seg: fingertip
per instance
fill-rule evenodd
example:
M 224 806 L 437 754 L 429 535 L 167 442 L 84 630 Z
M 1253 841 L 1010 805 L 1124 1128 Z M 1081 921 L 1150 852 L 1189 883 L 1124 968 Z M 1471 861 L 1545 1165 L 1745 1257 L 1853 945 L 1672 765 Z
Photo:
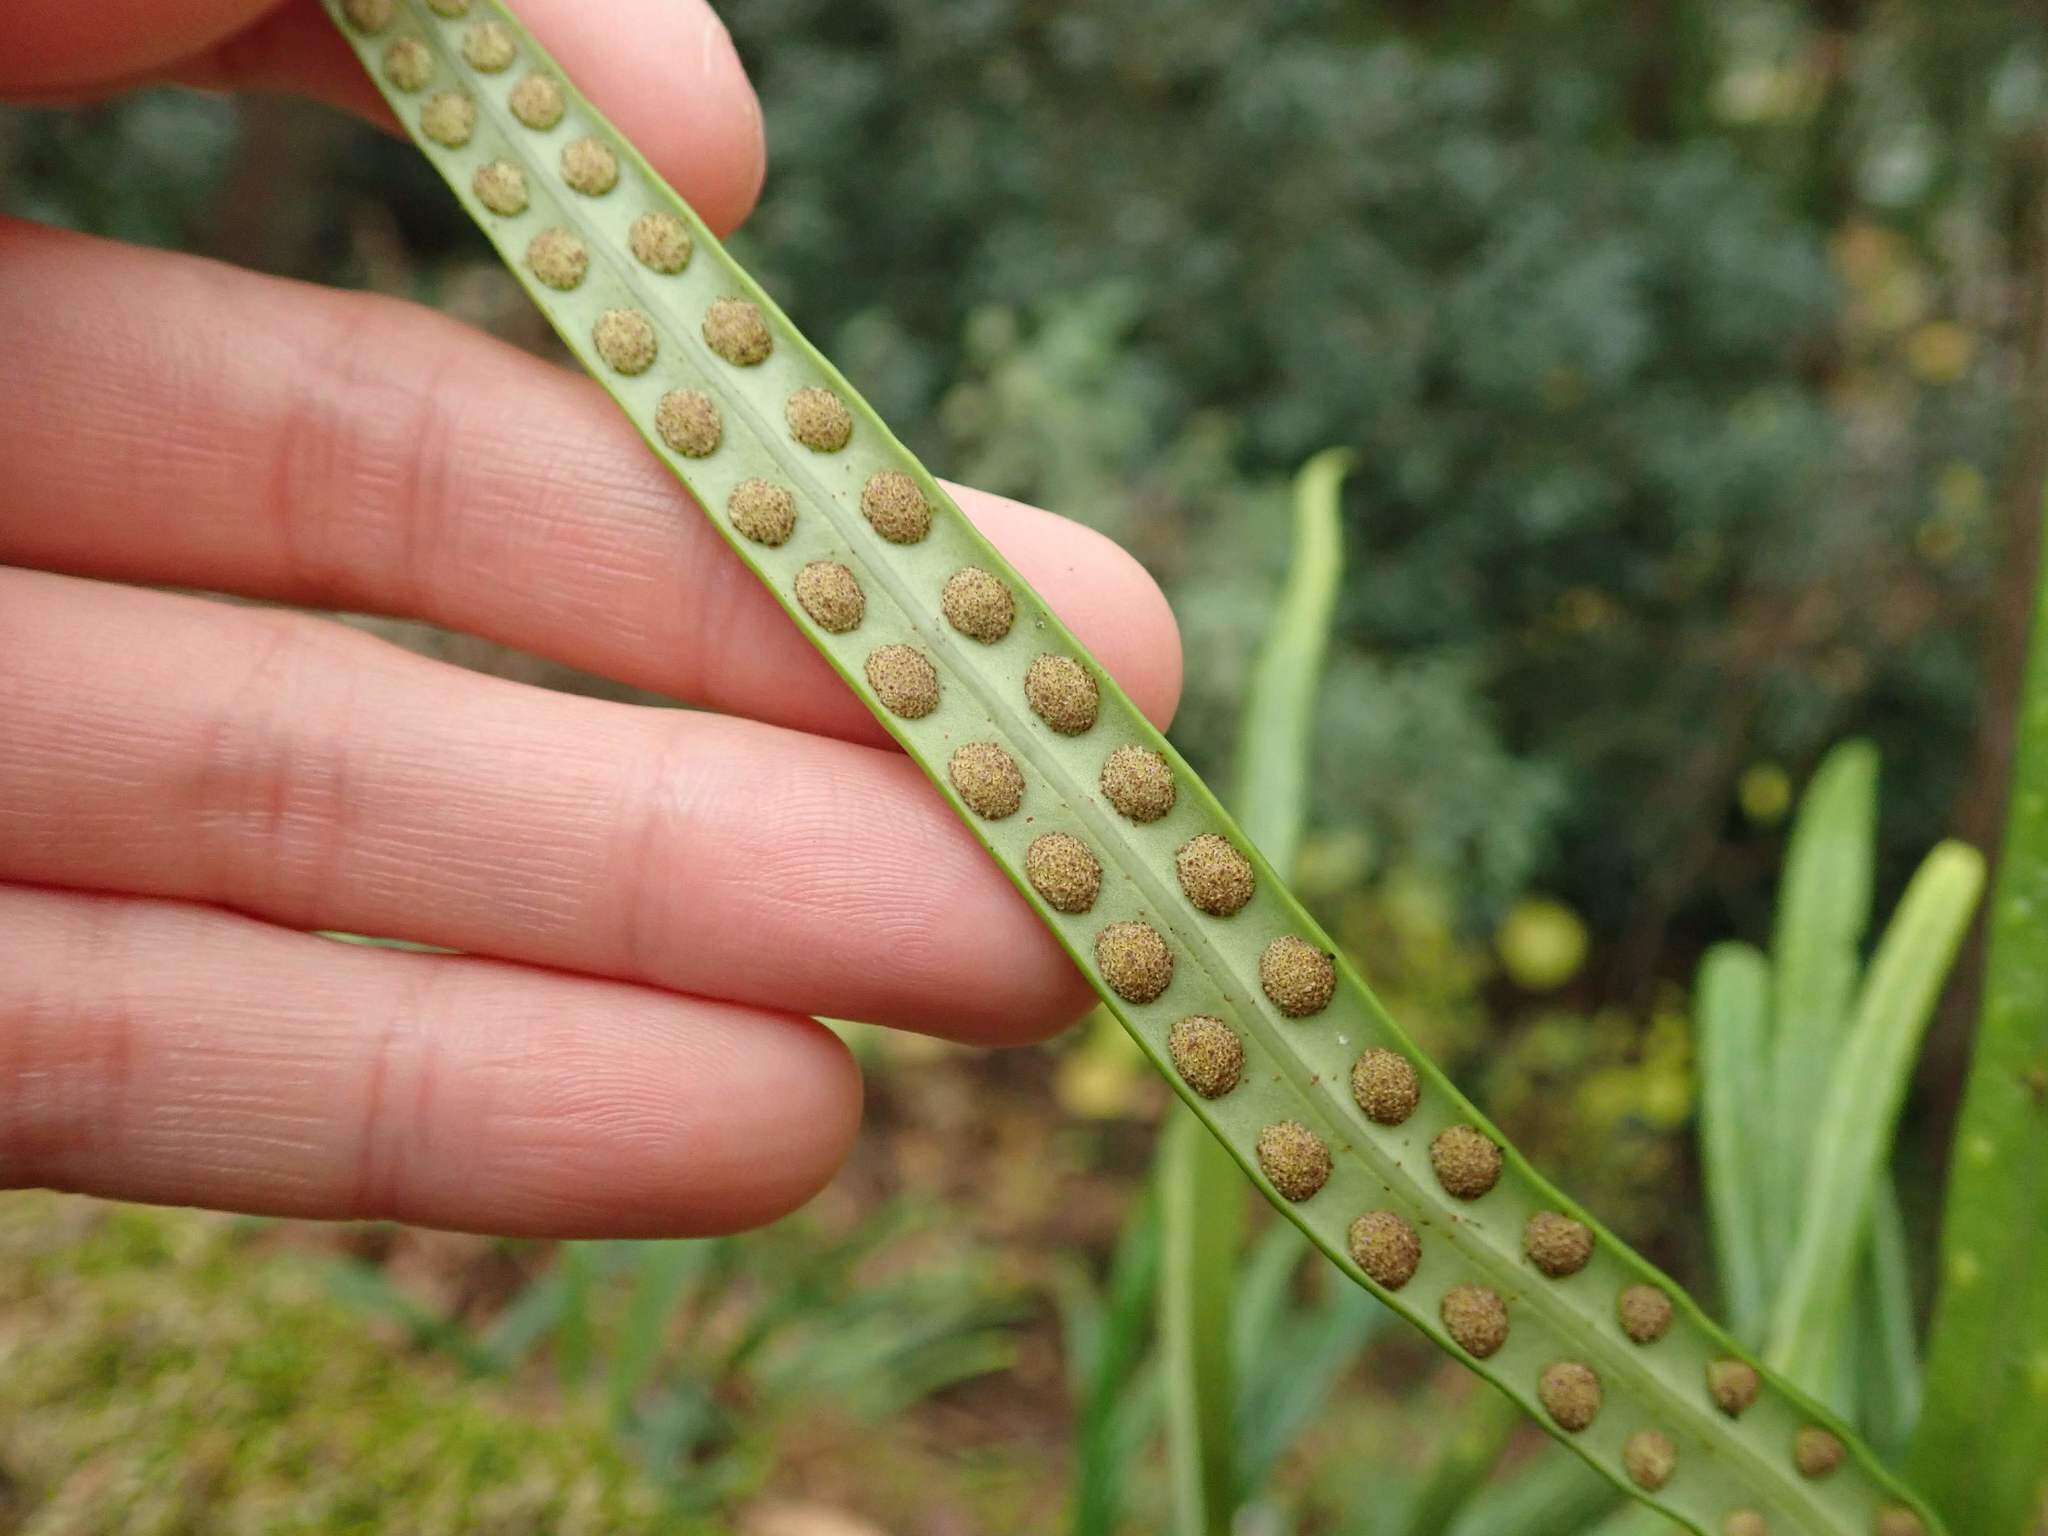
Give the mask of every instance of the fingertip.
M 1164 731 L 1176 711 L 1183 683 L 1183 652 L 1176 617 L 1155 579 L 1126 549 L 1099 532 L 1064 517 L 999 496 L 948 485 L 960 506 L 1034 588 L 1054 598 L 1060 619 L 1076 634 L 1156 727 Z
M 704 0 L 617 0 L 605 10 L 605 26 L 591 26 L 592 10 L 583 0 L 524 0 L 522 18 L 570 78 L 721 236 L 739 225 L 753 208 L 765 178 L 766 148 L 761 108 L 725 25 Z
M 807 1017 L 706 1002 L 692 1005 L 718 1017 L 718 1025 L 678 1053 L 696 1082 L 663 1083 L 643 1077 L 639 1092 L 623 1091 L 615 1112 L 642 1131 L 616 1150 L 616 1175 L 600 1184 L 605 1191 L 595 1230 L 650 1236 L 711 1236 L 747 1230 L 772 1222 L 804 1205 L 832 1180 L 852 1148 L 862 1117 L 863 1083 L 851 1053 L 833 1032 Z M 587 1191 L 595 1183 L 588 1168 L 572 1181 Z
M 246 24 L 264 0 L 98 0 L 88 8 L 67 0 L 11 0 L 2 30 L 6 46 L 0 50 L 0 96 L 32 100 L 65 99 L 143 77 L 171 66 L 194 51 L 208 49 Z
M 745 1208 L 735 1211 L 730 1230 L 741 1230 L 773 1221 L 808 1203 L 833 1179 L 851 1151 L 862 1120 L 865 1083 L 846 1042 L 824 1025 L 803 1016 L 775 1016 L 771 1021 L 772 1044 L 758 1052 L 749 1047 L 747 1062 L 748 1085 L 776 1109 L 764 1132 L 772 1146 L 762 1146 L 763 1136 L 753 1136 L 742 1150 L 745 1163 Z M 735 1169 L 734 1186 L 743 1188 L 741 1172 Z

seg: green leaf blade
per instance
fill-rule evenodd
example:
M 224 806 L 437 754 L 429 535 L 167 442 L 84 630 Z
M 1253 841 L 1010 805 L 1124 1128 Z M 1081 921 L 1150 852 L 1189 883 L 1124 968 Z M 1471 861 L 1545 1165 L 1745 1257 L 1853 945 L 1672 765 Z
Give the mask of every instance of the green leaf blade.
M 1861 969 L 1860 947 L 1870 921 L 1876 834 L 1878 754 L 1868 742 L 1850 741 L 1837 746 L 1823 760 L 1801 801 L 1788 844 L 1771 957 L 1773 965 L 1770 1178 L 1764 1188 L 1764 1240 L 1768 1282 L 1780 1280 L 1798 1227 L 1815 1132 L 1813 1110 L 1830 1078 Z
M 1770 1175 L 1754 1127 L 1767 1116 L 1768 1088 L 1770 969 L 1763 955 L 1748 945 L 1727 942 L 1710 949 L 1700 967 L 1695 1005 L 1699 1038 L 1701 1096 L 1700 1143 L 1716 1261 L 1735 1333 L 1753 1340 L 1760 1330 L 1766 1292 L 1765 1201 Z
M 1813 1149 L 1797 1241 L 1773 1313 L 1771 1363 L 1795 1379 L 1815 1385 L 1829 1379 L 1859 1255 L 1919 1046 L 1976 904 L 1984 879 L 1983 858 L 1973 849 L 1952 841 L 1935 847 L 1912 879 L 1864 978 L 1855 1016 L 1813 1123 Z
M 1987 1536 L 2027 1536 L 2048 1497 L 2048 580 L 2042 581 L 2021 705 L 2018 749 L 1998 884 L 1989 916 L 1989 952 L 1983 1007 L 1953 1155 L 1941 1252 L 1940 1282 L 1927 1358 L 1926 1396 L 1908 1463 L 1956 1530 Z
M 1163 1251 L 1160 1324 L 1167 1399 L 1168 1444 L 1175 1528 L 1183 1536 L 1228 1536 L 1241 1494 L 1238 1482 L 1234 1369 L 1231 1328 L 1237 1253 L 1243 1227 L 1241 1182 L 1235 1162 L 1207 1128 L 1183 1106 L 1174 1106 L 1163 1127 L 1161 1149 Z
M 531 67 L 560 72 L 501 4 L 477 0 L 467 21 L 442 18 L 414 0 L 392 0 L 390 21 L 360 0 L 325 3 L 402 121 L 571 347 L 799 626 L 969 825 L 1151 1059 L 1272 1202 L 1343 1271 L 1507 1393 L 1606 1477 L 1709 1536 L 1732 1506 L 1764 1508 L 1778 1530 L 1862 1536 L 1880 1509 L 1912 1498 L 1844 1428 L 1786 1383 L 1772 1379 L 1756 1408 L 1732 1422 L 1715 1410 L 1702 1385 L 1707 1362 L 1740 1350 L 1675 1287 L 1536 1174 L 1401 1031 L 1221 805 L 1066 628 L 634 150 L 571 88 L 564 121 L 547 131 L 524 129 L 508 107 L 513 81 Z M 1224 1019 L 1241 1038 L 1246 1066 L 1233 1093 L 1204 1100 L 1178 1077 L 1166 1041 L 1174 1019 L 1197 1012 Z M 1202 833 L 1225 839 L 1251 866 L 1256 894 L 1234 917 L 1212 919 L 1185 900 L 1175 876 L 1177 850 Z M 421 132 L 422 97 L 381 68 L 388 42 L 417 38 L 445 87 L 463 90 L 477 106 L 473 133 L 454 147 Z M 1284 1016 L 1261 985 L 1260 956 L 1279 938 L 1296 938 L 1334 958 L 1335 993 L 1310 1021 Z M 1397 1210 L 1424 1235 L 1421 1267 L 1399 1291 L 1375 1287 L 1348 1251 L 1351 1219 L 1376 1207 Z M 1143 1003 L 1119 994 L 1097 959 L 1096 938 L 1109 921 L 1147 923 L 1174 960 L 1169 990 Z M 1054 908 L 1025 875 L 1030 843 L 1053 830 L 1080 839 L 1101 862 L 1101 896 L 1085 913 Z M 947 576 L 977 566 L 1010 588 L 1017 620 L 1003 642 L 984 645 L 955 632 L 939 614 Z M 1374 1045 L 1410 1060 L 1422 1083 L 1421 1105 L 1397 1127 L 1368 1122 L 1349 1094 L 1350 1067 Z M 1034 657 L 1047 653 L 1073 661 L 1100 697 L 1092 725 L 1062 736 L 1025 705 L 1024 678 Z M 1117 746 L 1158 754 L 1178 788 L 1172 809 L 1146 823 L 1120 815 L 1100 785 L 1106 754 Z M 1430 1168 L 1432 1139 L 1455 1125 L 1473 1129 L 1502 1147 L 1499 1183 L 1477 1200 L 1454 1199 Z M 1585 1220 L 1596 1239 L 1593 1261 L 1565 1282 L 1540 1279 L 1521 1252 L 1524 1223 L 1545 1209 Z M 1297 1203 L 1281 1193 L 1255 1153 L 1261 1131 L 1291 1120 L 1330 1152 L 1327 1181 Z M 893 714 L 865 674 L 872 652 L 884 642 L 921 651 L 940 680 L 938 706 L 916 716 Z M 904 546 L 882 540 L 859 510 L 863 485 L 883 470 L 910 477 L 933 513 L 928 536 Z M 956 748 L 982 741 L 1010 755 L 1026 811 L 978 815 L 947 767 Z M 1536 1384 L 1557 1359 L 1585 1362 L 1601 1379 L 1604 1406 L 1594 1425 L 1566 1437 L 1545 1417 Z M 1484 1360 L 1460 1352 L 1440 1304 L 1460 1284 L 1491 1289 L 1513 1315 L 1507 1340 Z M 725 512 L 733 489 L 755 477 L 787 487 L 798 504 L 794 535 L 772 546 L 739 535 Z M 711 351 L 697 323 L 716 299 L 752 302 L 773 341 L 768 359 L 742 368 Z M 797 388 L 833 391 L 852 421 L 844 448 L 815 455 L 781 427 L 783 407 Z M 642 211 L 662 211 L 687 225 L 697 249 L 681 273 L 652 274 L 631 255 L 630 226 Z M 700 390 L 721 412 L 722 438 L 707 456 L 672 448 L 657 422 L 665 394 Z M 589 250 L 589 269 L 569 292 L 540 283 L 525 260 L 530 239 L 550 227 L 570 230 Z M 865 595 L 855 622 L 808 607 L 793 590 L 798 572 L 821 560 L 841 564 Z M 1672 1300 L 1673 1324 L 1652 1347 L 1633 1343 L 1617 1325 L 1614 1300 L 1628 1285 L 1652 1285 Z M 1841 1433 L 1850 1457 L 1823 1485 L 1802 1480 L 1789 1463 L 1791 1434 L 1811 1421 Z M 618 183 L 594 198 L 569 190 L 558 170 L 562 145 L 593 138 L 617 160 Z M 1628 1481 L 1623 1445 L 1635 1427 L 1652 1426 L 1676 1447 L 1679 1471 L 1655 1490 Z M 594 340 L 600 318 L 623 308 L 645 316 L 653 364 L 621 371 Z M 485 20 L 508 30 L 519 62 L 501 74 L 472 68 L 462 56 L 464 29 Z M 496 213 L 477 192 L 476 172 L 493 161 L 516 167 L 528 196 Z

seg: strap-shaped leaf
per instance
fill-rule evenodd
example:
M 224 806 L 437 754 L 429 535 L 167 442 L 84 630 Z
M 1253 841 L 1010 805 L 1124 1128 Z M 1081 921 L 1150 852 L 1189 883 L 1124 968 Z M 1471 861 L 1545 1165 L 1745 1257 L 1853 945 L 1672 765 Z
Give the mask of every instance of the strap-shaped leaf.
M 2048 634 L 2048 566 L 2040 574 L 2019 718 L 2017 754 L 1997 883 L 1989 914 L 1989 953 L 1981 1017 L 1951 1165 L 1941 1254 L 1940 1285 L 1927 1361 L 1926 1395 L 1909 1462 L 1957 1530 L 2011 1536 L 2036 1528 L 2048 1489 L 2048 931 Z
M 975 831 L 1143 1048 L 1261 1189 L 1346 1272 L 1511 1396 L 1606 1475 L 1705 1536 L 1719 1536 L 1731 1514 L 1754 1511 L 1773 1531 L 1848 1536 L 1933 1529 L 1933 1520 L 1840 1425 L 1793 1389 L 1760 1372 L 1755 1399 L 1726 1412 L 1708 1383 L 1758 1369 L 1674 1287 L 1541 1179 L 1408 1040 L 1189 768 L 929 476 L 637 154 L 577 93 L 509 13 L 489 0 L 327 0 L 333 15 L 404 123 L 568 343 L 797 623 Z

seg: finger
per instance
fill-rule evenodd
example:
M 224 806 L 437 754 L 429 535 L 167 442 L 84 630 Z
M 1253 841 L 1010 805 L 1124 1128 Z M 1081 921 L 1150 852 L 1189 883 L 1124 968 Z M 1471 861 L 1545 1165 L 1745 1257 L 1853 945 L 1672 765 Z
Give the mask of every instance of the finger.
M 119 579 L 201 586 L 325 607 L 408 613 L 672 696 L 804 729 L 876 743 L 886 739 L 597 387 L 413 306 L 250 276 L 211 264 L 0 223 L 0 333 L 10 336 L 12 413 L 0 452 L 0 560 Z M 1181 685 L 1179 635 L 1159 589 L 1130 557 L 1084 527 L 1003 500 L 961 492 L 964 507 L 1156 723 L 1170 718 Z
M 398 937 L 791 1011 L 868 1020 L 984 1042 L 1039 1038 L 1073 1019 L 1087 1002 L 1079 975 L 995 864 L 905 756 L 708 714 L 627 707 L 476 677 L 316 619 L 32 573 L 0 570 L 0 879 L 206 901 L 301 929 L 333 929 Z
M 313 1218 L 385 1219 L 506 1234 L 573 1236 L 695 1235 L 760 1225 L 804 1202 L 830 1178 L 856 1134 L 861 1094 L 858 1074 L 840 1041 L 810 1020 L 484 961 L 341 945 L 198 907 L 0 886 L 0 931 L 8 935 L 10 964 L 0 968 L 0 1187 L 45 1186 L 118 1198 Z
M 566 73 L 717 230 L 734 228 L 752 207 L 765 173 L 765 143 L 759 107 L 725 28 L 705 0 L 613 0 L 598 12 L 581 0 L 521 0 L 520 17 Z M 101 0 L 82 8 L 73 0 L 10 0 L 6 50 L 0 53 L 0 96 L 76 96 L 163 75 L 208 88 L 286 90 L 314 96 L 385 123 L 389 116 L 351 52 L 313 0 Z

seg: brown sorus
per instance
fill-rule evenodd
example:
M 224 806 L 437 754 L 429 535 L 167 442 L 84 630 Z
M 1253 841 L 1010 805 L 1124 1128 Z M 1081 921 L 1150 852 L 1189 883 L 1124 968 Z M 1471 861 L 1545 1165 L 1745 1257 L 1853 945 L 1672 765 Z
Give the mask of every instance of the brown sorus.
M 1330 1002 L 1336 988 L 1333 958 L 1299 937 L 1288 935 L 1273 940 L 1262 953 L 1259 964 L 1260 982 L 1265 993 L 1284 1016 L 1303 1019 L 1320 1011 Z
M 1230 1092 L 1240 1080 L 1245 1059 L 1242 1041 L 1221 1019 L 1206 1015 L 1191 1015 L 1176 1021 L 1169 1034 L 1168 1050 L 1178 1074 L 1197 1093 L 1207 1099 L 1216 1099 Z
M 1290 1120 L 1267 1125 L 1260 1133 L 1256 1145 L 1257 1160 L 1262 1171 L 1275 1190 L 1290 1202 L 1299 1203 L 1313 1197 L 1327 1181 L 1333 1168 L 1331 1154 L 1322 1139 L 1299 1122 Z

